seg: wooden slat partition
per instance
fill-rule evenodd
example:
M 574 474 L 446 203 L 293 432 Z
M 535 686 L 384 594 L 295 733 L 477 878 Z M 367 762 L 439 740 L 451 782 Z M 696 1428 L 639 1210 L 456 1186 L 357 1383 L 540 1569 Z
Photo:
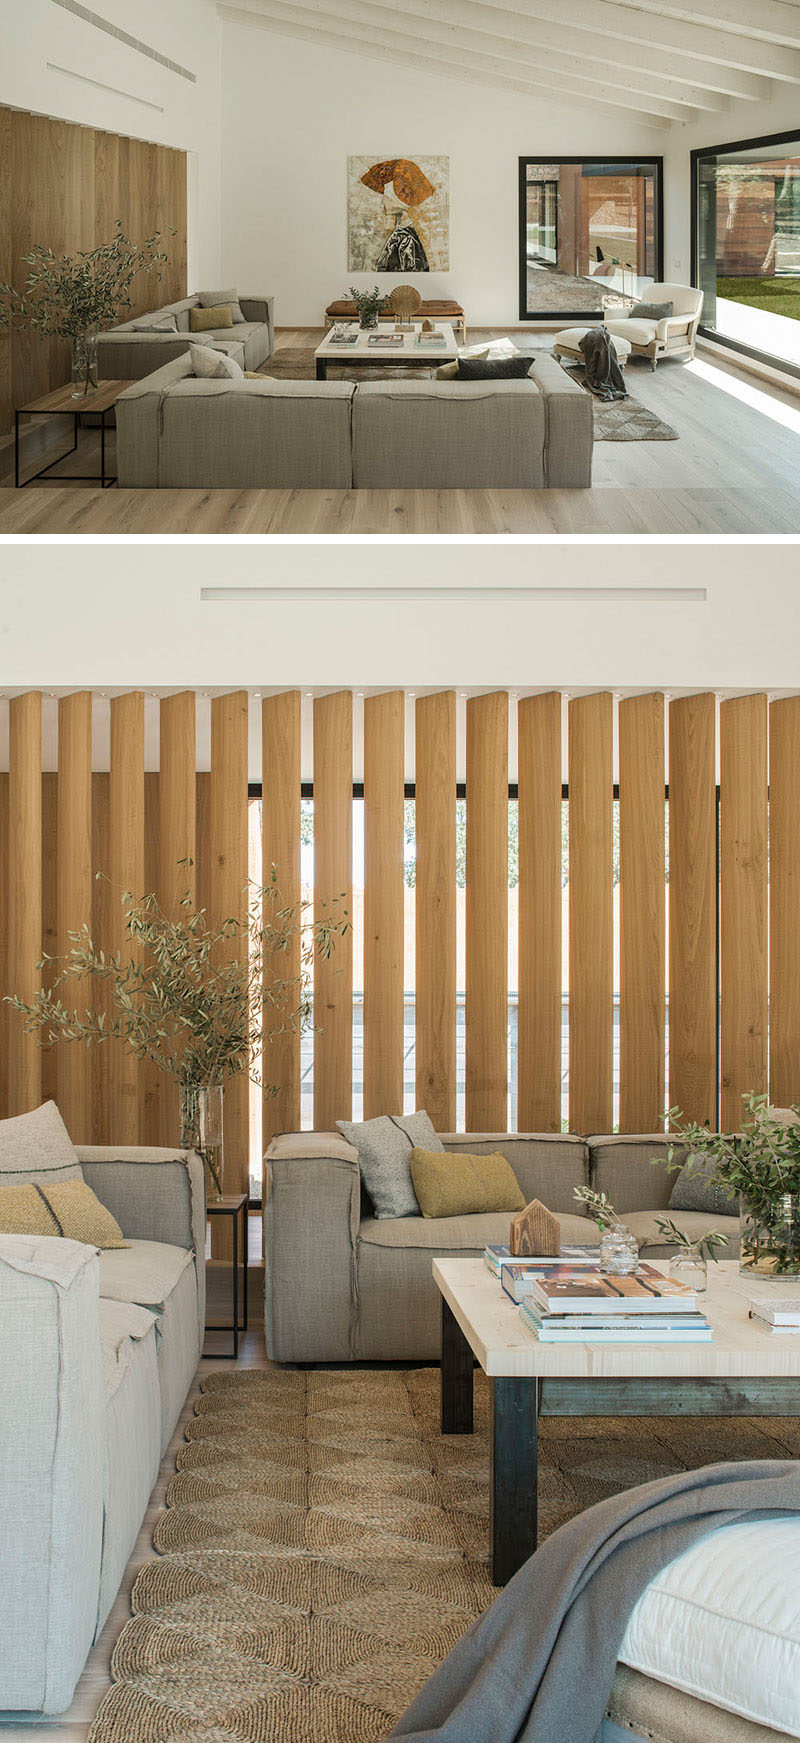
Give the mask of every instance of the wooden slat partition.
M 58 712 L 57 870 L 57 953 L 65 955 L 71 948 L 69 934 L 92 922 L 92 696 L 86 690 L 59 699 Z M 74 1143 L 92 1142 L 91 1093 L 91 1052 L 79 1043 L 60 1043 L 57 1050 L 57 1086 L 59 1107 Z M 67 1003 L 80 1005 L 78 982 L 64 990 Z
M 139 690 L 112 698 L 110 706 L 111 720 L 109 814 L 109 853 L 111 872 L 110 908 L 112 945 L 127 960 L 136 960 L 137 952 L 127 934 L 122 898 L 125 890 L 138 897 L 144 893 L 145 862 L 144 695 Z M 140 1141 L 143 1126 L 142 1075 L 138 1063 L 124 1043 L 111 1042 L 110 1114 L 112 1141 L 133 1145 Z
M 713 693 L 672 699 L 669 710 L 669 1101 L 687 1119 L 714 1126 L 717 1120 L 717 987 L 716 702 Z
M 314 700 L 314 815 L 315 917 L 320 919 L 335 897 L 344 898 L 338 911 L 352 914 L 352 821 L 353 725 L 352 694 L 343 690 Z M 315 1018 L 322 1026 L 314 1040 L 314 1128 L 331 1131 L 337 1119 L 350 1119 L 352 1110 L 352 932 L 337 938 L 332 956 L 326 961 L 318 956 L 315 963 Z
M 296 690 L 262 699 L 262 880 L 268 885 L 274 865 L 281 906 L 296 906 L 301 900 L 300 859 L 301 837 L 301 695 Z M 298 1130 L 301 1116 L 300 1033 L 274 1033 L 271 1041 L 266 1040 L 271 1030 L 281 1027 L 278 1013 L 271 1022 L 269 1009 L 265 1011 L 265 1041 L 262 1079 L 264 1087 L 262 1122 L 264 1147 L 277 1132 Z M 274 975 L 287 981 L 296 978 L 301 972 L 300 938 L 296 936 L 289 950 L 274 959 Z M 265 901 L 265 924 L 275 912 L 269 901 Z M 266 1093 L 274 1084 L 278 1094 Z
M 9 979 L 9 843 L 8 828 L 9 806 L 9 775 L 5 771 L 0 774 L 0 1000 L 4 1000 L 6 993 L 10 990 Z M 9 1078 L 8 1033 L 9 1019 L 12 1014 L 5 1002 L 0 1002 L 0 1118 L 9 1117 Z
M 427 1110 L 437 1131 L 453 1131 L 456 1124 L 456 697 L 452 690 L 417 698 L 415 710 L 416 955 L 415 1040 L 416 1044 L 416 1105 Z
M 466 1130 L 502 1131 L 507 1128 L 508 924 L 508 695 L 503 691 L 467 700 L 466 823 L 466 961 L 465 984 L 466 1093 Z
M 570 1130 L 579 1133 L 606 1133 L 612 1130 L 613 962 L 612 830 L 613 774 L 613 698 L 608 692 L 573 699 L 569 706 L 569 942 L 570 988 L 569 1081 Z
M 365 886 L 364 907 L 364 1118 L 403 1111 L 404 832 L 403 827 L 404 802 L 405 700 L 402 690 L 366 698 L 364 706 Z
M 248 696 L 244 690 L 213 698 L 211 706 L 210 851 L 210 915 L 215 925 L 229 918 L 245 918 L 247 907 L 248 852 Z M 224 1158 L 226 1190 L 233 1192 L 246 1191 L 249 1177 L 249 1080 L 247 1071 L 227 1080 L 224 1093 Z M 213 1249 L 216 1257 L 228 1256 L 231 1247 L 228 1228 L 214 1228 Z M 247 938 L 241 936 L 228 947 L 238 960 L 246 960 Z
M 8 956 L 9 990 L 32 1003 L 42 981 L 36 966 L 42 951 L 42 694 L 35 690 L 12 699 L 9 706 L 9 791 L 8 852 L 10 869 L 8 907 Z M 8 1032 L 9 1082 L 9 1110 L 12 1115 L 26 1112 L 37 1106 L 41 1099 L 41 1053 L 36 1034 L 25 1034 L 20 1016 L 10 1010 Z
M 519 893 L 518 1034 L 518 1130 L 561 1131 L 562 890 L 561 875 L 562 749 L 562 699 L 559 691 L 522 699 L 518 705 L 518 808 Z
M 721 875 L 720 944 L 721 968 L 720 1061 L 721 1085 L 720 1116 L 724 1129 L 737 1129 L 741 1117 L 743 1093 L 763 1093 L 767 1088 L 768 973 L 767 900 L 768 713 L 766 695 L 748 695 L 722 702 L 720 709 L 720 849 Z
M 58 832 L 58 776 L 50 771 L 42 772 L 42 925 L 41 929 L 43 954 L 52 956 L 57 952 L 58 944 L 57 838 Z M 41 1049 L 41 1099 L 59 1101 L 57 1064 L 58 1054 L 57 1047 L 48 1045 Z M 47 983 L 52 977 L 46 970 L 42 977 Z
M 663 1126 L 665 1110 L 665 1019 L 666 997 L 665 882 L 665 715 L 663 694 L 652 694 L 620 700 L 618 716 L 619 760 L 620 926 L 620 1131 L 625 1132 L 656 1132 Z
M 196 902 L 197 875 L 196 860 L 196 704 L 194 692 L 184 691 L 161 699 L 159 710 L 159 754 L 156 880 L 154 884 L 162 910 L 170 919 L 186 917 L 180 901 L 187 894 Z M 161 1073 L 158 1091 L 159 1113 L 159 1142 L 175 1142 L 178 1136 L 179 1118 L 178 1092 L 170 1076 Z
M 112 928 L 112 899 L 110 841 L 110 775 L 106 772 L 96 772 L 92 779 L 92 856 L 94 877 L 92 896 L 92 925 L 94 941 L 107 951 L 113 949 Z M 111 1143 L 111 1052 L 114 1042 L 91 1048 L 92 1097 L 92 1137 L 96 1144 Z M 106 983 L 99 980 L 92 993 L 95 1006 L 110 1016 L 111 1006 Z
M 800 1102 L 800 855 L 798 851 L 798 831 L 800 827 L 800 695 L 772 702 L 769 712 L 770 1001 L 769 1006 L 769 1091 L 772 1104 L 783 1108 Z

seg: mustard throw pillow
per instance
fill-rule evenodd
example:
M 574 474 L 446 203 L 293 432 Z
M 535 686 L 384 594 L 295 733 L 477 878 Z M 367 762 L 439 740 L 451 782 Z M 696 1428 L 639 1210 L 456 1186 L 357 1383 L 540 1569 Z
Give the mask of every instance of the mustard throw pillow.
M 0 1233 L 36 1236 L 56 1236 L 60 1232 L 57 1221 L 40 1189 L 33 1185 L 14 1185 L 0 1188 Z
M 45 1197 L 58 1225 L 58 1232 L 64 1237 L 102 1249 L 123 1248 L 129 1246 L 116 1219 L 82 1179 L 45 1185 L 39 1189 Z
M 192 306 L 189 310 L 189 327 L 191 332 L 200 332 L 215 329 L 231 328 L 233 324 L 232 314 L 230 306 L 226 304 L 204 308 Z
M 423 1217 L 438 1218 L 492 1211 L 517 1211 L 524 1208 L 525 1200 L 512 1169 L 505 1157 L 498 1152 L 487 1155 L 427 1151 L 414 1147 L 410 1160 L 410 1169 L 414 1189 Z

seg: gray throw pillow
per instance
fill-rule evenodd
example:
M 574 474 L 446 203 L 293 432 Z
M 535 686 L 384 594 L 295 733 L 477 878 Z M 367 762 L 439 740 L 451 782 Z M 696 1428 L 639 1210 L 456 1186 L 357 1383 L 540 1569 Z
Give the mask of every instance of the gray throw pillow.
M 54 1102 L 50 1100 L 29 1113 L 0 1121 L 0 1182 L 3 1186 L 43 1184 L 83 1178 L 81 1165 L 62 1118 Z
M 458 361 L 458 380 L 473 381 L 499 379 L 524 379 L 530 374 L 532 363 L 530 356 L 515 356 L 517 357 L 489 359 L 477 358 L 470 359 L 461 357 Z
M 244 372 L 238 362 L 226 353 L 207 346 L 192 344 L 189 348 L 193 372 L 196 377 L 203 379 L 217 379 L 226 378 L 236 380 L 244 380 Z
M 218 291 L 205 291 L 198 294 L 198 300 L 201 307 L 218 307 L 224 305 L 229 305 L 231 312 L 231 317 L 234 324 L 243 323 L 245 319 L 239 301 L 238 289 L 231 288 Z
M 738 1216 L 740 1208 L 739 1198 L 731 1192 L 727 1186 L 712 1179 L 716 1164 L 713 1157 L 695 1154 L 688 1157 L 686 1163 L 676 1177 L 669 1200 L 669 1209 L 699 1212 L 713 1216 Z
M 381 1116 L 362 1122 L 337 1121 L 337 1127 L 358 1152 L 362 1182 L 372 1202 L 378 1221 L 419 1215 L 420 1211 L 411 1179 L 410 1158 L 414 1147 L 443 1150 L 443 1146 L 426 1112 L 419 1111 L 413 1115 Z
M 674 308 L 672 300 L 661 303 L 655 303 L 641 302 L 633 307 L 626 318 L 631 319 L 645 319 L 657 322 L 672 316 Z
M 132 323 L 133 330 L 137 332 L 177 333 L 178 329 L 177 319 L 174 313 L 160 315 L 155 314 L 141 319 Z

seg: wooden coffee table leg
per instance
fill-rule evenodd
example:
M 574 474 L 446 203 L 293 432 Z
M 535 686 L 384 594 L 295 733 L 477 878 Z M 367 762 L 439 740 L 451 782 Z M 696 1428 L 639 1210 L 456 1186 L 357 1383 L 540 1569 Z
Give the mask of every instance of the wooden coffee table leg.
M 443 1433 L 473 1433 L 473 1381 L 474 1359 L 472 1350 L 446 1300 L 442 1296 L 441 1406 L 441 1428 Z
M 491 1382 L 490 1483 L 490 1526 L 493 1582 L 499 1586 L 506 1584 L 537 1548 L 537 1425 L 540 1382 L 530 1379 L 497 1378 Z
M 327 379 L 327 371 L 325 358 L 316 358 L 316 380 L 323 381 Z

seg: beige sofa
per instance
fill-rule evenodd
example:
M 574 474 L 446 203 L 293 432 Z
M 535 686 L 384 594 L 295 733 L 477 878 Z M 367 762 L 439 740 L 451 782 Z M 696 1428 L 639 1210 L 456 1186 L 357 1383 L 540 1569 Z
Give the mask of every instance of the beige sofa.
M 143 316 L 135 317 L 98 336 L 99 375 L 102 380 L 139 380 L 187 353 L 188 343 L 211 346 L 233 357 L 243 369 L 255 370 L 271 355 L 274 348 L 274 301 L 268 296 L 243 296 L 239 301 L 244 320 L 229 328 L 211 329 L 201 333 L 190 333 L 189 310 L 200 305 L 200 292 Z M 166 315 L 175 315 L 178 332 L 158 332 L 158 322 Z
M 588 487 L 591 481 L 593 412 L 590 396 L 548 355 L 537 356 L 531 379 L 470 382 L 383 380 L 356 385 L 348 381 L 224 380 L 195 379 L 187 352 L 123 392 L 116 406 L 118 475 L 121 488 L 225 488 L 444 489 Z
M 430 1220 L 419 1216 L 378 1221 L 362 1188 L 356 1150 L 338 1134 L 302 1132 L 277 1136 L 266 1151 L 264 1201 L 266 1337 L 269 1356 L 279 1361 L 435 1360 L 440 1352 L 440 1300 L 432 1276 L 432 1260 L 437 1256 L 482 1253 L 485 1245 L 507 1241 L 509 1217 L 504 1212 Z M 669 1253 L 654 1222 L 667 1208 L 674 1178 L 650 1159 L 667 1157 L 665 1136 L 601 1136 L 484 1134 L 442 1134 L 447 1151 L 503 1152 L 512 1166 L 526 1201 L 538 1196 L 558 1215 L 564 1241 L 593 1244 L 598 1233 L 573 1199 L 574 1187 L 589 1182 L 607 1195 L 636 1236 L 642 1252 L 657 1258 Z M 729 1236 L 732 1251 L 737 1251 L 738 1218 L 671 1212 L 677 1227 L 697 1236 L 713 1226 Z

